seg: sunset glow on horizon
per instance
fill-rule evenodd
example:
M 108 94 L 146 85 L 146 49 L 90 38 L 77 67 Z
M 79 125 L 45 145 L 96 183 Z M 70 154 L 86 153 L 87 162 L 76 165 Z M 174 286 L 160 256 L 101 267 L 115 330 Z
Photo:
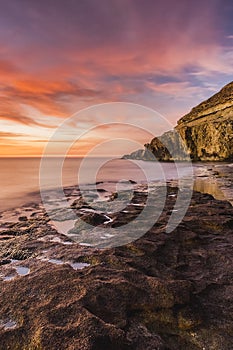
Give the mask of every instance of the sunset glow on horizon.
M 176 121 L 196 105 L 213 94 L 233 79 L 233 3 L 229 0 L 206 0 L 176 1 L 172 0 L 146 1 L 141 0 L 61 1 L 21 1 L 13 0 L 8 2 L 0 0 L 0 72 L 1 76 L 0 87 L 0 157 L 27 156 L 40 156 L 53 133 L 63 121 L 84 108 L 98 104 L 114 102 L 129 102 L 139 104 L 155 110 L 165 117 L 173 127 Z M 71 155 L 83 156 L 99 140 L 105 141 L 105 131 L 103 127 L 91 137 L 87 137 Z M 105 124 L 104 116 L 98 116 L 94 114 L 80 119 L 76 129 L 85 129 L 97 124 Z M 138 132 L 137 138 L 140 143 L 149 141 L 149 134 Z M 118 127 L 118 133 L 127 138 L 128 130 Z M 119 116 L 122 122 L 126 121 L 123 116 Z

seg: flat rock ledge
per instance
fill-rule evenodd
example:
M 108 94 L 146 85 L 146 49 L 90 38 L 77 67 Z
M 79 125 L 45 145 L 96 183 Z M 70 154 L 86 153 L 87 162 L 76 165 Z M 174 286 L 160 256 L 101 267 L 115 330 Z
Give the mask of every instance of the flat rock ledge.
M 165 230 L 167 220 L 175 202 L 177 189 L 170 186 L 165 207 L 159 221 L 143 237 L 132 243 L 120 247 L 101 250 L 78 244 L 59 234 L 49 224 L 49 220 L 45 213 L 35 216 L 21 218 L 19 222 L 10 225 L 1 231 L 0 240 L 0 350 L 8 350 L 142 350 L 231 350 L 233 342 L 233 207 L 227 202 L 214 200 L 211 196 L 194 192 L 189 209 L 181 224 L 169 235 Z M 140 207 L 135 206 L 135 212 L 129 211 L 131 220 L 133 215 L 137 215 Z M 127 222 L 127 215 L 120 214 L 121 223 Z M 142 203 L 145 194 L 141 192 Z

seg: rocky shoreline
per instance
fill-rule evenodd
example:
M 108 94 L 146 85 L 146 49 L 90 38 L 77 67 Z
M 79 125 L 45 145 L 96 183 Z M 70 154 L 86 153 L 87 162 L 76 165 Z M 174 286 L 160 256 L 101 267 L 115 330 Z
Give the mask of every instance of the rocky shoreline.
M 125 159 L 138 159 L 145 160 L 170 161 L 183 161 L 190 158 L 193 161 L 233 161 L 233 82 L 230 82 L 218 92 L 192 109 L 189 113 L 179 119 L 176 126 L 173 130 L 166 132 L 160 136 L 154 138 L 148 143 L 143 146 L 146 148 L 137 150 L 130 154 L 122 156 Z
M 99 249 L 77 243 L 66 235 L 59 234 L 51 224 L 49 218 L 39 203 L 22 207 L 16 222 L 4 222 L 0 232 L 1 249 L 0 254 L 0 350 L 44 349 L 97 350 L 145 350 L 165 349 L 176 350 L 231 350 L 233 341 L 233 268 L 233 209 L 230 203 L 216 200 L 210 195 L 194 192 L 188 211 L 179 226 L 172 233 L 167 234 L 165 228 L 176 199 L 178 189 L 174 186 L 168 186 L 165 207 L 159 219 L 147 233 L 132 243 L 109 249 Z M 74 198 L 73 207 L 90 223 L 102 226 L 123 225 L 137 217 L 144 206 L 147 194 L 145 188 L 136 186 L 134 197 L 129 205 L 110 221 L 101 221 L 99 216 L 87 210 L 86 204 Z M 78 188 L 68 188 L 66 194 L 71 197 Z M 157 187 L 158 197 L 162 189 Z

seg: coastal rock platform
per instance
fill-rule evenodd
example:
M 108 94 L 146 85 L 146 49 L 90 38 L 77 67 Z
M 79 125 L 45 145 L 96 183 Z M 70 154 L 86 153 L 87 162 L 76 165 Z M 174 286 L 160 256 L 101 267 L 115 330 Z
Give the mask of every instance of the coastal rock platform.
M 233 337 L 233 208 L 229 202 L 216 200 L 210 195 L 194 192 L 188 211 L 180 224 L 173 232 L 168 234 L 165 229 L 170 214 L 176 200 L 177 187 L 167 187 L 167 200 L 163 211 L 159 219 L 148 232 L 134 242 L 119 247 L 102 249 L 77 243 L 67 235 L 59 234 L 51 224 L 50 219 L 39 204 L 24 206 L 16 222 L 10 220 L 3 225 L 0 232 L 0 350 L 7 350 L 58 350 L 178 350 L 232 350 Z M 76 199 L 73 205 L 77 211 L 81 210 L 93 225 L 123 225 L 137 216 L 145 202 L 146 190 L 140 187 L 128 207 L 117 216 L 110 216 L 111 220 L 102 220 L 101 213 L 96 216 L 85 210 L 85 203 Z M 72 196 L 72 188 L 66 192 Z

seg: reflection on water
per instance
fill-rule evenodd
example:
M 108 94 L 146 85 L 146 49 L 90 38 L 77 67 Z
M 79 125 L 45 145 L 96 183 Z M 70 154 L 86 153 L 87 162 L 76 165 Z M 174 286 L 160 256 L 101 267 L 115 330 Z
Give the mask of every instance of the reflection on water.
M 17 322 L 11 319 L 4 320 L 0 319 L 0 328 L 4 328 L 5 330 L 12 329 L 16 328 L 17 326 Z
M 204 193 L 211 194 L 215 198 L 221 200 L 228 200 L 233 206 L 233 164 L 229 163 L 230 164 L 224 163 L 218 164 L 202 164 L 194 165 L 195 169 L 194 174 L 195 172 L 194 190 Z
M 11 270 L 13 269 L 14 271 L 10 273 L 4 274 L 6 275 L 0 274 L 0 278 L 4 280 L 2 281 L 8 281 L 8 282 L 13 280 L 17 277 L 20 276 L 20 277 L 28 275 L 30 272 L 30 268 L 28 267 L 19 265 L 20 261 L 20 260 L 11 259 L 10 264 L 8 265 L 11 269 Z
M 223 192 L 220 188 L 216 181 L 214 179 L 210 179 L 196 178 L 194 182 L 194 191 L 198 191 L 198 192 L 210 194 L 215 198 L 221 200 L 225 200 L 226 198 Z

